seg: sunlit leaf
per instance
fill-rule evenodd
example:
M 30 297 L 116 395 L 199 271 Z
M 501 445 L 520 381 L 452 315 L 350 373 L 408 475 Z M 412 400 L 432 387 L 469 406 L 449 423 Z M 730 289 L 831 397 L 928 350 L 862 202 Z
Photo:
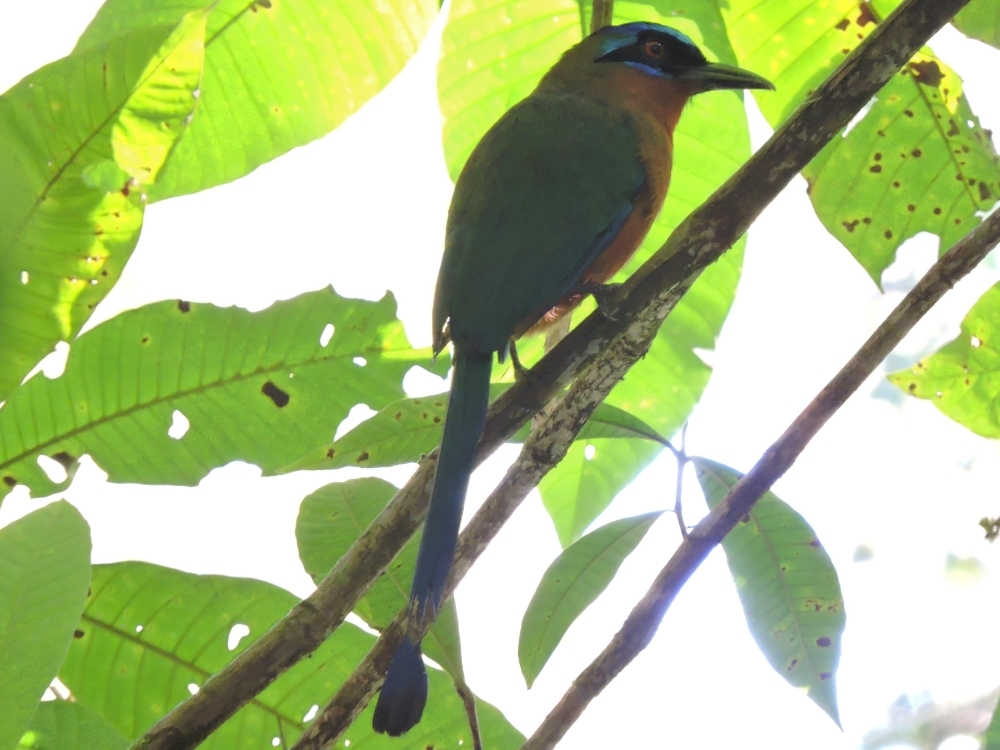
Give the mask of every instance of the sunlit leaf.
M 1000 48 L 1000 2 L 996 0 L 973 0 L 954 18 L 953 23 L 962 33 L 996 47 Z
M 199 576 L 145 563 L 134 562 L 95 566 L 91 595 L 60 677 L 78 701 L 104 717 L 128 738 L 133 740 L 261 636 L 296 604 L 294 595 L 262 581 L 218 576 Z M 263 748 L 294 743 L 306 724 L 304 717 L 326 702 L 373 645 L 374 637 L 349 624 L 344 624 L 309 657 L 298 662 L 215 731 L 202 745 L 202 749 Z M 430 694 L 424 720 L 406 739 L 424 744 L 404 743 L 372 733 L 370 714 L 363 714 L 344 736 L 354 745 L 369 748 L 424 748 L 428 745 L 471 745 L 464 707 L 445 674 L 430 668 Z M 479 702 L 484 739 L 490 737 L 490 747 L 517 748 L 524 739 L 491 705 Z
M 51 381 L 40 374 L 12 394 L 0 411 L 0 494 L 22 483 L 37 495 L 53 493 L 69 482 L 48 476 L 39 464 L 39 457 L 48 456 L 72 474 L 80 457 L 88 453 L 113 481 L 194 485 L 212 469 L 237 459 L 253 463 L 270 473 L 327 441 L 355 404 L 364 403 L 377 409 L 403 395 L 401 380 L 413 365 L 431 366 L 429 350 L 411 350 L 389 294 L 377 303 L 343 298 L 328 288 L 278 303 L 261 312 L 182 301 L 158 302 L 124 313 L 92 329 L 73 343 L 63 375 Z
M 418 398 L 402 399 L 392 403 L 333 442 L 311 452 L 282 471 L 305 469 L 332 469 L 346 466 L 383 467 L 418 461 L 440 443 L 447 406 L 448 393 Z M 579 433 L 577 439 L 608 438 L 642 438 L 660 441 L 661 437 L 641 420 L 618 408 L 603 403 Z M 525 426 L 511 438 L 511 442 L 523 442 L 530 429 L 530 424 Z M 492 399 L 510 385 L 495 383 L 491 389 Z
M 810 698 L 840 726 L 835 682 L 846 618 L 843 599 L 836 570 L 811 527 L 799 514 L 769 491 L 725 538 L 722 544 L 752 634 L 771 666 L 791 685 L 805 690 Z M 692 459 L 709 508 L 721 501 L 742 475 L 730 468 L 703 458 Z
M 327 485 L 310 494 L 302 502 L 296 524 L 296 537 L 300 558 L 307 573 L 316 581 L 320 581 L 394 496 L 397 488 L 379 478 L 362 478 Z M 371 627 L 379 629 L 386 627 L 400 610 L 406 606 L 415 566 L 420 537 L 420 532 L 410 539 L 356 607 L 356 613 Z M 442 605 L 435 622 L 423 640 L 424 653 L 460 680 L 464 680 L 457 612 L 453 597 Z
M 4 398 L 57 341 L 72 338 L 114 284 L 137 242 L 142 224 L 146 193 L 158 175 L 194 109 L 202 71 L 206 14 L 199 10 L 186 15 L 178 13 L 171 25 L 141 29 L 51 64 L 31 74 L 0 97 L 0 173 L 4 176 L 0 207 L 0 335 L 0 399 Z
M 125 750 L 131 743 L 109 723 L 94 712 L 79 703 L 56 700 L 40 704 L 16 750 Z
M 83 607 L 90 578 L 90 558 L 91 544 L 89 527 L 79 512 L 65 501 L 58 501 L 40 509 L 0 529 L 0 695 L 3 701 L 0 716 L 0 747 L 13 748 L 21 738 L 44 692 L 55 676 L 73 638 L 75 627 Z
M 566 632 L 579 616 L 609 585 L 626 557 L 632 553 L 653 523 L 662 515 L 661 511 L 614 521 L 591 532 L 563 551 L 545 572 L 523 617 L 519 639 L 518 654 L 521 670 L 529 689 Z
M 435 0 L 246 0 L 222 0 L 212 10 L 207 29 L 204 79 L 197 113 L 157 186 L 150 190 L 151 201 L 193 192 L 239 178 L 267 161 L 333 130 L 381 89 L 400 71 L 419 45 L 438 10 Z M 75 50 L 79 53 L 128 31 L 176 22 L 186 10 L 211 6 L 204 0 L 108 0 L 82 35 Z
M 889 380 L 905 392 L 915 397 L 929 400 L 946 415 L 979 435 L 991 438 L 1000 437 L 1000 333 L 1000 283 L 987 291 L 975 304 L 962 322 L 960 335 L 934 354 L 920 361 L 910 369 L 889 375 Z

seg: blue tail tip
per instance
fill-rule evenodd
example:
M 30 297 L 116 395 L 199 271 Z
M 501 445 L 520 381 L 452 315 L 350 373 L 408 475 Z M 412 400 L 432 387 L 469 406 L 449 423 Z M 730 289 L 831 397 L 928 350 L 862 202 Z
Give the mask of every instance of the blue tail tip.
M 408 635 L 395 651 L 373 715 L 373 729 L 378 733 L 396 737 L 402 735 L 418 723 L 422 715 L 428 695 L 428 678 L 419 647 L 414 645 Z

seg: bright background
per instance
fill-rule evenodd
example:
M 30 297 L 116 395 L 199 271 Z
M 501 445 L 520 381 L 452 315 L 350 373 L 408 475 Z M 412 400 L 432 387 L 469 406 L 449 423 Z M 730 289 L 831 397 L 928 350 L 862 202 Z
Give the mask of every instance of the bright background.
M 977 519 L 1000 514 L 1000 449 L 873 376 L 822 431 L 774 491 L 809 519 L 839 570 L 848 616 L 838 683 L 843 730 L 771 670 L 750 637 L 721 551 L 715 551 L 677 599 L 649 649 L 596 700 L 563 741 L 561 748 L 680 747 L 857 748 L 866 732 L 886 723 L 891 704 L 904 694 L 912 704 L 966 702 L 1000 686 L 1000 546 L 985 542 Z M 124 274 L 87 327 L 148 301 L 176 298 L 261 309 L 272 302 L 332 283 L 340 294 L 375 299 L 391 288 L 414 346 L 430 344 L 430 309 L 451 186 L 443 164 L 434 74 L 442 16 L 419 54 L 387 89 L 332 135 L 282 157 L 235 183 L 149 206 L 141 241 Z M 744 276 L 716 351 L 705 355 L 717 370 L 690 422 L 688 450 L 745 471 L 848 358 L 936 257 L 937 238 L 922 235 L 904 246 L 881 295 L 855 260 L 819 225 L 798 178 L 761 217 L 750 233 Z M 236 463 L 214 471 L 195 489 L 111 484 L 86 457 L 67 496 L 93 526 L 94 562 L 145 560 L 189 571 L 261 578 L 305 596 L 313 587 L 298 561 L 293 531 L 300 498 L 327 482 L 359 475 L 355 469 L 262 479 L 254 466 Z M 521 616 L 544 569 L 560 551 L 555 532 L 534 492 L 457 591 L 468 683 L 529 735 L 584 666 L 600 651 L 670 554 L 679 537 L 672 514 L 662 517 L 604 595 L 575 624 L 529 693 L 518 671 L 516 645 Z M 99 0 L 3 0 L 0 15 L 0 92 L 43 64 L 67 54 L 100 4 Z M 962 315 L 1000 275 L 989 260 L 943 300 L 893 354 L 886 371 L 901 369 L 956 335 Z M 965 78 L 967 95 L 985 127 L 1000 127 L 995 78 L 1000 53 L 948 28 L 930 43 Z M 625 491 L 595 524 L 672 505 L 675 463 L 665 454 Z M 516 450 L 508 446 L 476 473 L 468 498 L 467 519 L 497 481 Z M 40 506 L 20 486 L 0 507 L 0 527 Z M 407 377 L 411 395 L 444 391 L 444 382 L 426 374 Z M 684 496 L 689 524 L 706 510 L 692 474 Z M 771 134 L 750 100 L 751 129 L 755 148 Z M 972 750 L 975 740 L 954 737 L 945 750 Z M 412 466 L 379 473 L 402 485 Z M 347 420 L 352 425 L 370 413 L 361 406 Z M 873 553 L 867 561 L 854 561 L 859 545 Z M 46 374 L 60 372 L 55 355 Z

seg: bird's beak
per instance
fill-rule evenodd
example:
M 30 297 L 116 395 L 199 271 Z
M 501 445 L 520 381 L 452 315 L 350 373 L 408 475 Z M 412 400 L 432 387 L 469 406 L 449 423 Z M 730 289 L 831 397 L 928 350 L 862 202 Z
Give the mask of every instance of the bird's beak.
M 708 64 L 687 70 L 677 78 L 701 83 L 705 90 L 748 89 L 756 89 L 775 90 L 775 86 L 765 78 L 747 70 L 734 66 L 717 63 L 706 63 Z

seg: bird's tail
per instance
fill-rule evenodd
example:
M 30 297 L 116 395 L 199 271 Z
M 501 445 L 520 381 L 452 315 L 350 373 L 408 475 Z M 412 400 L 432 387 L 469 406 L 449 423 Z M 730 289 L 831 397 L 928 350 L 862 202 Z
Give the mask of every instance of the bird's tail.
M 436 615 L 455 551 L 466 491 L 474 465 L 477 445 L 483 430 L 488 403 L 492 354 L 466 354 L 456 349 L 451 392 L 429 509 L 420 546 L 411 592 L 410 605 L 421 622 L 427 614 Z M 407 637 L 394 655 L 374 713 L 373 726 L 376 732 L 398 736 L 412 728 L 420 719 L 427 696 L 427 677 L 418 646 Z

